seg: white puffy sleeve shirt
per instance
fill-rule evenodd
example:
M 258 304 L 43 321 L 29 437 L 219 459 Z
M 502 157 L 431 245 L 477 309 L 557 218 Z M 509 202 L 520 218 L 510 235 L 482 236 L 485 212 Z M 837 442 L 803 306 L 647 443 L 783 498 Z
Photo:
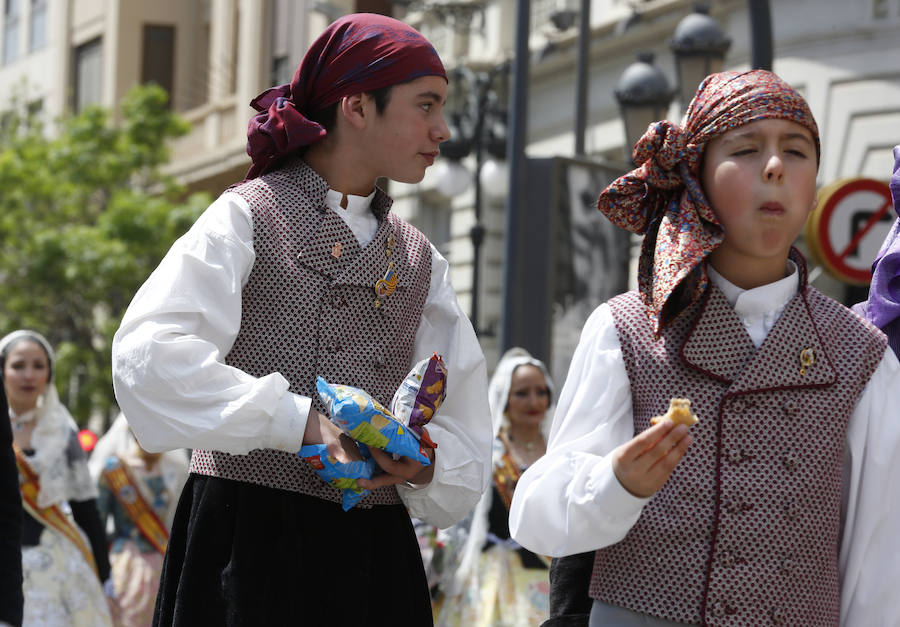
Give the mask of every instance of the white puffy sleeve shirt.
M 610 452 L 633 437 L 631 390 L 611 310 L 605 303 L 586 322 L 559 400 L 546 454 L 525 472 L 516 486 L 510 512 L 510 531 L 515 540 L 534 552 L 556 556 L 592 551 L 619 542 L 636 522 L 649 499 L 634 497 L 621 486 L 612 470 Z M 888 348 L 858 401 L 847 428 L 844 465 L 844 523 L 839 556 L 842 625 L 900 625 L 900 599 L 893 588 L 900 577 L 900 497 L 892 491 L 900 482 L 900 362 Z M 758 347 L 798 287 L 796 272 L 782 281 L 744 292 L 712 271 L 710 276 L 730 301 Z
M 241 294 L 254 262 L 252 215 L 246 201 L 235 193 L 224 193 L 175 244 L 134 297 L 113 340 L 113 380 L 116 397 L 142 447 L 154 452 L 184 447 L 210 449 L 241 455 L 259 447 L 295 452 L 299 451 L 312 399 L 288 391 L 289 383 L 279 372 L 256 378 L 223 362 L 239 332 L 241 317 Z M 415 339 L 411 366 L 435 352 L 442 355 L 448 370 L 448 396 L 428 428 L 433 440 L 438 444 L 433 481 L 423 486 L 397 486 L 412 515 L 444 528 L 456 522 L 474 506 L 489 482 L 492 430 L 486 390 L 486 362 L 471 325 L 459 307 L 448 277 L 448 262 L 433 248 L 430 286 Z M 372 230 L 364 221 L 342 216 L 355 232 Z

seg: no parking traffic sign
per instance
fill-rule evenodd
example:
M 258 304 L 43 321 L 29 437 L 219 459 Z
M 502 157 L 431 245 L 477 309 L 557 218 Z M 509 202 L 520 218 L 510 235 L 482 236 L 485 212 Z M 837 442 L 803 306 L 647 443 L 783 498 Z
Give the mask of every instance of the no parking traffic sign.
M 871 280 L 871 265 L 891 227 L 895 217 L 892 211 L 892 199 L 888 183 L 873 179 L 857 178 L 839 180 L 823 188 L 818 194 L 818 205 L 806 224 L 805 237 L 813 256 L 835 277 L 848 283 L 866 286 Z

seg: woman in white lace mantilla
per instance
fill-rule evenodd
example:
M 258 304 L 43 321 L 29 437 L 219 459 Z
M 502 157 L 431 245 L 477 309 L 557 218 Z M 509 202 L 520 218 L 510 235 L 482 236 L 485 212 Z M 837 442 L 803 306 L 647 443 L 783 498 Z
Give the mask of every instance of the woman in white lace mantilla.
M 442 574 L 439 593 L 436 599 L 436 626 L 445 627 L 460 625 L 517 627 L 538 625 L 547 618 L 549 609 L 548 560 L 519 546 L 510 536 L 508 525 L 509 504 L 519 476 L 525 469 L 545 453 L 553 384 L 545 365 L 522 348 L 513 348 L 505 353 L 498 364 L 489 386 L 489 398 L 495 433 L 493 452 L 493 481 L 470 516 L 458 525 L 438 533 L 438 544 L 443 546 Z
M 24 625 L 100 627 L 111 624 L 110 612 L 101 582 L 108 582 L 110 571 L 105 539 L 96 506 L 97 490 L 88 470 L 85 455 L 78 442 L 76 424 L 67 410 L 60 402 L 53 381 L 54 353 L 46 339 L 35 331 L 18 330 L 0 339 L 0 370 L 8 402 L 25 516 L 23 527 Z

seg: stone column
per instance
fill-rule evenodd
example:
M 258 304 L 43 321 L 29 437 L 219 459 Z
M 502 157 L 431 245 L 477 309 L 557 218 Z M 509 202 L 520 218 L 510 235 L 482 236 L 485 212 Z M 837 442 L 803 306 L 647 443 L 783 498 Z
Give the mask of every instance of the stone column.
M 211 0 L 210 23 L 209 73 L 210 81 L 208 96 L 210 102 L 220 101 L 229 96 L 233 91 L 233 83 L 234 67 L 238 54 L 236 43 L 234 37 L 236 0 Z
M 237 107 L 236 124 L 238 134 L 246 134 L 247 122 L 253 112 L 248 103 L 269 85 L 269 64 L 271 60 L 271 46 L 270 37 L 265 36 L 265 28 L 267 23 L 266 14 L 270 3 L 259 0 L 240 0 L 240 17 L 238 37 L 237 76 L 236 85 Z

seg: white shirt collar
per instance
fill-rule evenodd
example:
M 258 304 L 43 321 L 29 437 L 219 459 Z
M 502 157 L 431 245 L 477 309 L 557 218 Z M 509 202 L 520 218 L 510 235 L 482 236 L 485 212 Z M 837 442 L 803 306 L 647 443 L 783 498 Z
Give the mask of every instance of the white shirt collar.
M 365 197 L 361 196 L 347 194 L 347 205 L 346 209 L 341 206 L 341 202 L 344 194 L 330 188 L 327 193 L 325 202 L 326 206 L 340 214 L 344 212 L 348 213 L 353 216 L 362 216 L 370 211 L 371 204 L 375 194 L 374 188 L 372 193 Z
M 789 302 L 799 290 L 799 272 L 796 265 L 788 259 L 786 269 L 788 273 L 786 277 L 772 283 L 748 290 L 744 290 L 727 280 L 711 266 L 707 266 L 710 279 L 722 292 L 735 311 L 756 347 L 761 345 Z
M 799 287 L 799 273 L 796 265 L 792 260 L 787 260 L 787 276 L 775 282 L 747 290 L 740 288 L 729 281 L 708 264 L 707 268 L 710 279 L 722 292 L 739 316 L 748 317 L 765 314 L 783 308 L 794 296 L 797 292 Z

